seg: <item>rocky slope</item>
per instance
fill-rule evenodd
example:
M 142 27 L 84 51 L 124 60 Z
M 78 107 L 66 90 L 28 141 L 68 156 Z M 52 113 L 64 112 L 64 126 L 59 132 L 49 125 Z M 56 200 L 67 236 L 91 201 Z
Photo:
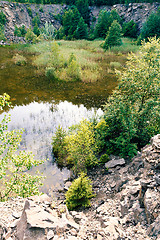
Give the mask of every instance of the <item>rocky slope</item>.
M 110 161 L 105 165 L 110 167 L 108 172 L 105 168 L 96 168 L 88 173 L 93 182 L 93 188 L 97 198 L 92 198 L 92 206 L 87 209 L 80 209 L 77 211 L 68 211 L 64 203 L 64 193 L 57 195 L 57 199 L 52 199 L 46 195 L 31 197 L 27 199 L 17 198 L 0 204 L 0 239 L 5 240 L 35 240 L 66 239 L 73 240 L 80 239 L 117 240 L 129 239 L 132 240 L 139 240 L 160 239 L 160 134 L 151 139 L 151 145 L 146 146 L 131 162 L 126 164 L 124 160 L 112 156 Z M 65 188 L 70 184 L 67 182 Z
M 3 10 L 7 18 L 7 21 L 5 27 L 5 34 L 8 40 L 16 40 L 14 37 L 14 29 L 16 24 L 19 27 L 23 25 L 27 27 L 32 26 L 32 19 L 38 14 L 40 18 L 40 27 L 44 26 L 46 21 L 52 23 L 57 29 L 61 26 L 59 18 L 67 7 L 66 5 L 48 5 L 28 4 L 16 3 L 12 3 L 5 1 L 0 1 L 0 10 Z M 140 29 L 148 16 L 153 12 L 157 10 L 160 5 L 160 3 L 155 3 L 151 4 L 147 3 L 130 3 L 129 5 L 125 5 L 119 4 L 115 5 L 112 7 L 105 6 L 99 7 L 91 7 L 91 20 L 93 16 L 97 19 L 100 10 L 104 9 L 109 10 L 115 8 L 123 19 L 128 22 L 132 19 L 137 23 Z M 32 14 L 32 17 L 29 13 L 29 7 Z

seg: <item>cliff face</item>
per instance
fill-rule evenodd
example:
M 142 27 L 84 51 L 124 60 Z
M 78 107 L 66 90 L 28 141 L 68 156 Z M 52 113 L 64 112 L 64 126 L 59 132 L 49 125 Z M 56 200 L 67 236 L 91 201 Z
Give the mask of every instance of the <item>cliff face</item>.
M 65 5 L 42 5 L 30 4 L 14 3 L 10 3 L 5 1 L 1 1 L 0 4 L 0 10 L 3 10 L 7 18 L 7 21 L 5 27 L 5 31 L 6 37 L 10 40 L 12 40 L 15 26 L 16 24 L 19 28 L 21 25 L 25 25 L 28 29 L 29 26 L 32 26 L 32 20 L 38 13 L 40 20 L 40 27 L 44 26 L 44 25 L 46 21 L 51 23 L 58 29 L 61 25 L 58 16 L 62 15 L 63 11 L 65 10 L 67 6 Z M 97 19 L 100 10 L 105 9 L 107 10 L 116 9 L 117 11 L 124 20 L 128 22 L 129 21 L 133 19 L 138 25 L 139 29 L 141 28 L 146 19 L 151 13 L 156 11 L 160 5 L 160 3 L 155 3 L 151 4 L 147 3 L 131 3 L 128 5 L 118 4 L 113 6 L 113 7 L 106 6 L 96 7 L 91 7 L 91 19 L 93 16 Z M 30 8 L 32 15 L 32 17 L 30 13 L 29 15 L 29 8 Z

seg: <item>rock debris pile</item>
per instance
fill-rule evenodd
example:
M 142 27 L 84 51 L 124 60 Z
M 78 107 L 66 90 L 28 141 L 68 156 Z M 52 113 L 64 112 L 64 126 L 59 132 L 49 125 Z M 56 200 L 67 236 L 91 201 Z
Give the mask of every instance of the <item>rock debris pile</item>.
M 90 240 L 94 239 L 101 240 L 123 240 L 127 239 L 134 240 L 150 240 L 160 239 L 160 133 L 151 139 L 151 144 L 143 148 L 141 153 L 134 157 L 131 162 L 125 164 L 125 160 L 117 157 L 111 156 L 110 161 L 105 165 L 110 166 L 107 172 L 105 167 L 92 169 L 88 174 L 92 181 L 94 191 L 97 197 L 92 199 L 92 206 L 86 210 L 82 208 L 76 211 L 68 211 L 63 200 L 64 198 L 64 192 L 60 193 L 56 203 L 51 198 L 45 194 L 41 196 L 35 196 L 25 199 L 21 198 L 11 199 L 7 202 L 0 203 L 0 239 L 5 240 L 58 240 L 62 240 L 66 239 L 70 240 L 83 239 Z

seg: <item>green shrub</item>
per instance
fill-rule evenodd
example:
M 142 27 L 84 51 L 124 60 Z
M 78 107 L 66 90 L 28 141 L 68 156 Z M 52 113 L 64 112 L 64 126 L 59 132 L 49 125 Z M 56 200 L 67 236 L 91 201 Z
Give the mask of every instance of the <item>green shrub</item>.
M 33 17 L 31 7 L 27 7 L 27 11 L 30 17 Z
M 32 20 L 32 22 L 33 26 L 37 25 L 38 27 L 40 24 L 40 19 L 38 13 Z
M 103 164 L 109 161 L 109 157 L 108 154 L 103 154 L 100 158 L 99 163 L 102 163 Z
M 78 207 L 83 206 L 83 207 L 87 207 L 91 205 L 89 199 L 93 197 L 94 196 L 93 194 L 91 182 L 85 175 L 83 172 L 78 179 L 74 180 L 74 181 L 67 192 L 65 196 L 66 196 L 66 203 L 67 207 L 69 210 L 73 210 Z
M 24 37 L 27 32 L 24 25 L 23 25 L 20 27 L 18 28 L 15 24 L 14 36 L 23 37 Z
M 67 70 L 67 74 L 70 80 L 80 80 L 80 68 L 78 64 L 77 63 L 76 58 L 73 53 L 72 55 L 71 53 L 69 60 Z
M 54 155 L 58 164 L 58 165 L 63 166 L 67 165 L 66 164 L 66 159 L 67 155 L 66 148 L 65 138 L 66 136 L 66 132 L 59 126 L 57 129 L 57 130 L 52 140 L 53 140 L 52 144 L 53 150 Z
M 8 123 L 10 118 L 5 115 L 0 123 L 0 201 L 4 201 L 11 197 L 20 196 L 25 198 L 26 197 L 37 194 L 40 194 L 39 188 L 42 184 L 42 176 L 37 174 L 32 175 L 27 172 L 34 166 L 40 165 L 43 161 L 34 160 L 33 155 L 24 151 L 18 151 L 19 146 L 22 139 L 22 135 L 23 131 L 19 130 L 8 131 Z M 4 107 L 8 105 L 9 97 L 6 93 L 2 96 L 0 96 L 0 113 Z
M 26 58 L 25 57 L 18 54 L 16 54 L 13 58 L 14 63 L 17 65 L 22 66 L 26 64 Z
M 41 35 L 40 34 L 40 30 L 37 24 L 35 24 L 33 28 L 33 33 L 37 36 Z
M 123 31 L 122 29 L 123 32 L 123 35 L 126 37 L 137 38 L 138 32 L 138 27 L 136 23 L 132 20 L 128 22 L 123 24 L 123 29 L 122 27 Z
M 77 129 L 68 134 L 65 138 L 66 147 L 67 153 L 67 162 L 74 165 L 73 170 L 75 174 L 77 174 L 82 171 L 86 173 L 87 167 L 93 166 L 97 164 L 97 159 L 95 153 L 96 153 L 95 142 L 93 127 L 92 123 L 86 120 L 80 123 L 77 127 Z
M 1 9 L 0 14 L 0 23 L 1 25 L 5 25 L 6 21 L 6 16 Z
M 160 39 L 152 38 L 146 44 L 144 41 L 138 55 L 132 53 L 129 55 L 126 67 L 121 74 L 117 73 L 119 78 L 119 84 L 115 91 L 109 98 L 105 108 L 104 118 L 108 127 L 105 133 L 106 149 L 112 153 L 131 158 L 136 154 L 137 150 L 147 144 L 152 136 L 160 131 L 160 92 L 160 80 L 159 82 L 160 74 Z
M 105 40 L 105 42 L 103 46 L 103 47 L 106 51 L 107 49 L 112 47 L 113 46 L 120 46 L 122 43 L 121 36 L 123 35 L 121 34 L 122 30 L 120 24 L 116 21 L 118 20 L 114 20 L 110 27 L 106 37 Z
M 25 39 L 27 43 L 35 43 L 37 38 L 35 34 L 33 32 L 31 28 L 31 27 L 27 29 L 27 32 L 25 36 Z

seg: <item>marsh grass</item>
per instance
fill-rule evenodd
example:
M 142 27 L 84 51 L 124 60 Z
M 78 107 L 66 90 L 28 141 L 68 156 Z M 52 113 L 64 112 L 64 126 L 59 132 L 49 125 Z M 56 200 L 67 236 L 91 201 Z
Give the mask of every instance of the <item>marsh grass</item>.
M 69 41 L 59 40 L 61 41 L 56 41 L 57 49 L 57 55 L 55 57 L 52 49 L 55 41 L 47 41 L 35 44 L 29 46 L 28 51 L 35 54 L 33 58 L 33 65 L 37 66 L 38 69 L 45 73 L 47 68 L 55 68 L 56 75 L 59 80 L 71 81 L 75 81 L 76 79 L 73 79 L 75 74 L 68 70 L 69 66 L 68 62 L 72 53 L 76 58 L 77 69 L 74 70 L 77 72 L 77 79 L 85 82 L 95 82 L 99 80 L 103 77 L 107 77 L 107 74 L 114 73 L 114 69 L 123 67 L 126 61 L 127 55 L 130 52 L 136 52 L 139 48 L 132 39 L 127 38 L 123 38 L 123 42 L 122 46 L 114 47 L 104 52 L 101 46 L 103 42 L 102 40 L 89 41 L 85 40 Z

